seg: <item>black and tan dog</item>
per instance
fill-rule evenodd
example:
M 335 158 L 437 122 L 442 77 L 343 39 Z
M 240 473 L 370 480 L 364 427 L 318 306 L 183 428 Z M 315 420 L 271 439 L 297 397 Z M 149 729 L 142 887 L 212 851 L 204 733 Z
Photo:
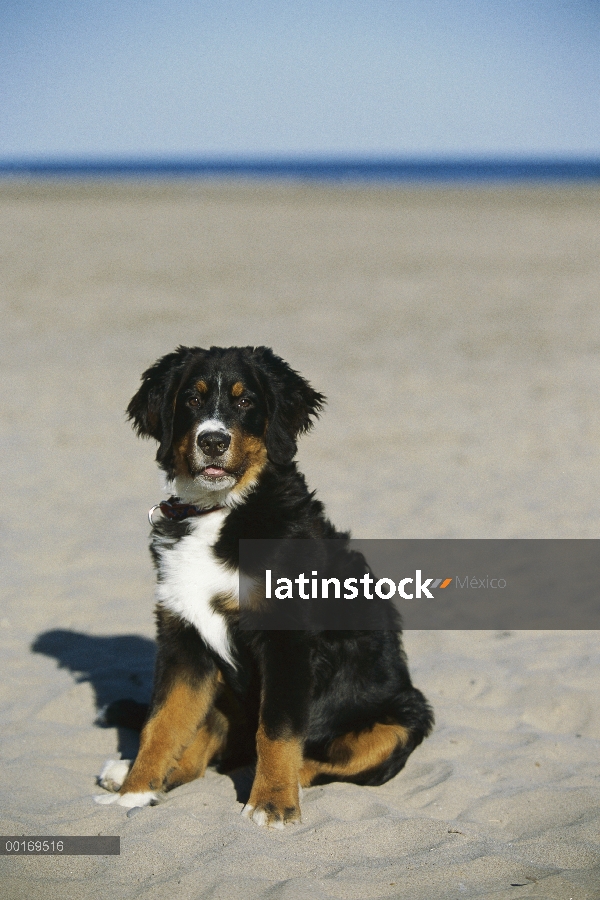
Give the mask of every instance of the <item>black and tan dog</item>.
M 100 777 L 100 785 L 117 793 L 101 795 L 98 801 L 132 807 L 155 803 L 160 793 L 203 775 L 211 759 L 233 767 L 254 758 L 257 772 L 244 814 L 258 824 L 279 827 L 300 818 L 299 787 L 332 780 L 378 786 L 394 776 L 432 727 L 433 716 L 422 694 L 411 683 L 398 630 L 360 631 L 249 631 L 238 627 L 238 541 L 245 538 L 347 538 L 333 528 L 294 464 L 297 437 L 310 428 L 325 399 L 268 348 L 180 348 L 148 368 L 127 410 L 138 433 L 158 441 L 157 461 L 173 484 L 176 495 L 154 514 L 151 548 L 157 571 L 158 654 L 150 713 L 142 732 L 139 753 L 131 769 L 128 760 L 108 761 Z

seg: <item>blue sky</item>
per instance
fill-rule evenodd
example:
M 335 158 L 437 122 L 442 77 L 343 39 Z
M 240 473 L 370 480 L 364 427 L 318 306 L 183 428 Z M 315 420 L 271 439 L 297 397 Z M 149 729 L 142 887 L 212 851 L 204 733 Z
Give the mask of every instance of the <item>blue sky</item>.
M 0 11 L 0 157 L 331 155 L 459 156 L 470 155 L 600 155 L 600 0 L 320 0 L 176 0 L 3 0 Z

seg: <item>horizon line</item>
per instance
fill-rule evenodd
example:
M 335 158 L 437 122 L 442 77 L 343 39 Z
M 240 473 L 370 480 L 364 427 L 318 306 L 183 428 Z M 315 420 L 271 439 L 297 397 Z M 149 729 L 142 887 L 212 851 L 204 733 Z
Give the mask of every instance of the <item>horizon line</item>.
M 296 180 L 344 181 L 371 180 L 405 181 L 414 180 L 436 181 L 525 180 L 600 180 L 600 155 L 501 155 L 419 155 L 349 154 L 292 154 L 204 155 L 110 155 L 49 156 L 0 158 L 0 176 L 78 176 L 82 177 L 147 176 L 175 177 L 180 176 L 278 178 Z

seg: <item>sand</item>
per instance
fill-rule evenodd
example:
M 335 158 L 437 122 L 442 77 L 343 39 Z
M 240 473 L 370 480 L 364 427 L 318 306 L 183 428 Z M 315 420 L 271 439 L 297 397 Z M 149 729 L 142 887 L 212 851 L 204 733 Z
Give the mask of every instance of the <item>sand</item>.
M 147 549 L 147 509 L 163 496 L 150 443 L 136 440 L 123 415 L 143 368 L 178 344 L 269 344 L 330 398 L 321 423 L 301 444 L 300 463 L 337 525 L 361 537 L 597 537 L 600 518 L 600 191 L 599 187 L 439 188 L 332 188 L 174 181 L 157 183 L 0 183 L 2 336 L 3 602 L 0 617 L 1 834 L 121 835 L 121 857 L 0 858 L 2 898 L 215 898 L 348 898 L 593 900 L 600 897 L 600 785 L 599 634 L 587 632 L 410 632 L 405 636 L 413 678 L 434 705 L 438 726 L 395 779 L 378 789 L 336 784 L 304 791 L 302 823 L 283 832 L 260 830 L 239 815 L 251 772 L 232 779 L 214 772 L 173 792 L 163 804 L 136 813 L 94 805 L 95 778 L 106 758 L 135 753 L 136 734 L 94 725 L 99 708 L 116 697 L 148 698 L 153 659 L 152 574 Z

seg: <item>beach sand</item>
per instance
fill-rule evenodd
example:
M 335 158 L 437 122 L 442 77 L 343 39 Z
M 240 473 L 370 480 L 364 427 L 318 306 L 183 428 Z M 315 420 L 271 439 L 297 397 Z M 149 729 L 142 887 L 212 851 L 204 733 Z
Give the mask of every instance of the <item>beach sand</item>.
M 120 696 L 148 699 L 153 665 L 153 577 L 147 549 L 147 509 L 164 496 L 150 443 L 135 439 L 123 413 L 145 367 L 177 345 L 269 344 L 330 398 L 321 422 L 300 444 L 299 463 L 338 527 L 350 528 L 356 537 L 598 538 L 600 515 L 600 191 L 599 187 L 371 188 L 179 181 L 160 183 L 0 182 L 2 338 L 3 603 L 0 615 L 1 834 L 9 835 L 121 835 L 121 856 L 0 858 L 0 894 L 8 900 L 103 898 L 265 898 L 366 900 L 370 898 L 591 900 L 600 897 L 600 641 L 594 632 L 408 632 L 406 642 L 413 679 L 434 705 L 437 727 L 396 778 L 378 789 L 336 784 L 304 791 L 302 823 L 282 832 L 260 830 L 239 815 L 251 772 L 234 779 L 215 773 L 172 792 L 164 803 L 128 817 L 124 809 L 94 805 L 95 777 L 106 759 L 135 753 L 136 735 L 94 725 L 99 708 Z

